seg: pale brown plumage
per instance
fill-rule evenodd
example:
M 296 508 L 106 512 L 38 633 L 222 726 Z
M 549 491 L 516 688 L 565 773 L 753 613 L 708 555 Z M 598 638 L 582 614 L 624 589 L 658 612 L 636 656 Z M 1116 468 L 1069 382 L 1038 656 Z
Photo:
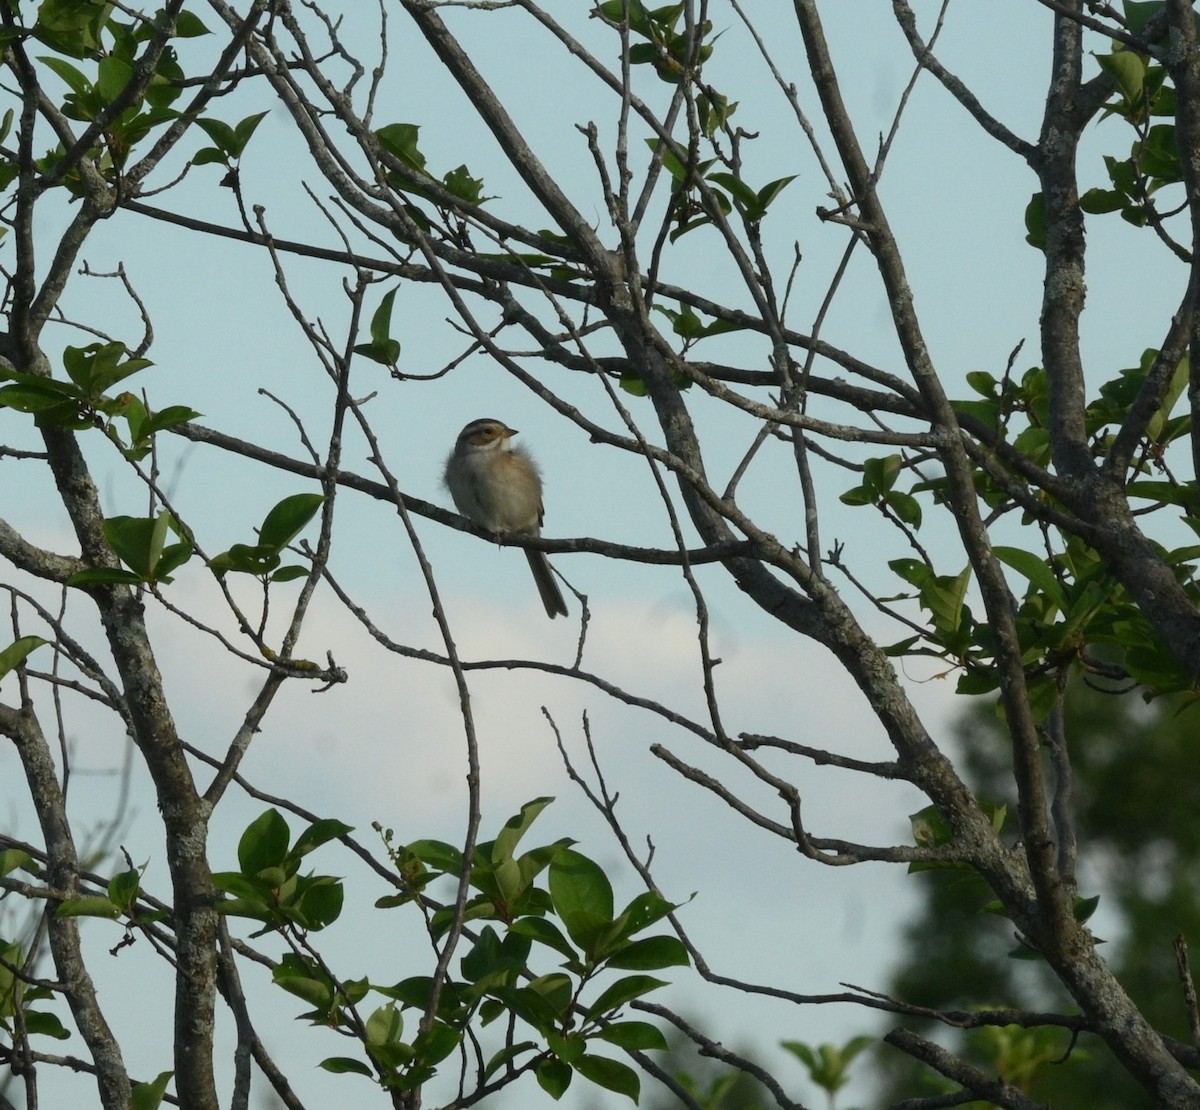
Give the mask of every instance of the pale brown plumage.
M 454 448 L 446 462 L 444 480 L 459 511 L 478 525 L 494 533 L 539 536 L 543 517 L 542 484 L 537 467 L 526 450 L 511 443 L 518 431 L 493 418 L 481 418 L 468 423 L 459 435 Z M 526 549 L 525 554 L 547 614 L 552 618 L 567 614 L 566 604 L 544 552 Z

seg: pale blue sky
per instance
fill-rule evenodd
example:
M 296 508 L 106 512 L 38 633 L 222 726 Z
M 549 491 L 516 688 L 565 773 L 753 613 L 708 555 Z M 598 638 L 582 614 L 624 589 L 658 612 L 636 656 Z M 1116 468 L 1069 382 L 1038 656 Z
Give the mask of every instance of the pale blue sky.
M 731 771 L 658 723 L 568 681 L 500 672 L 475 676 L 488 836 L 528 798 L 558 795 L 530 840 L 575 836 L 583 851 L 620 873 L 616 846 L 565 778 L 540 706 L 548 708 L 580 760 L 580 714 L 585 711 L 633 840 L 654 839 L 657 881 L 680 901 L 699 892 L 682 918 L 716 970 L 809 993 L 835 991 L 842 980 L 882 991 L 917 880 L 880 866 L 825 871 L 754 831 L 647 754 L 656 740 L 723 776 Z M 1040 255 L 1024 243 L 1023 214 L 1034 176 L 980 130 L 929 76 L 912 98 L 882 184 L 934 357 L 956 397 L 968 370 L 1002 371 L 1009 350 L 1026 339 L 1018 370 L 1036 364 Z M 327 597 L 316 605 L 303 648 L 319 659 L 330 648 L 352 682 L 319 697 L 292 683 L 243 767 L 255 784 L 354 825 L 368 843 L 373 819 L 396 828 L 399 839 L 461 836 L 465 765 L 449 676 L 431 667 L 382 655 Z M 282 411 L 255 391 L 266 387 L 302 413 L 323 445 L 332 391 L 278 298 L 265 257 L 254 249 L 123 216 L 100 227 L 83 255 L 97 271 L 123 263 L 155 318 L 154 368 L 141 378 L 155 404 L 188 403 L 212 426 L 297 454 L 296 436 Z M 353 393 L 380 392 L 367 410 L 404 491 L 441 504 L 440 464 L 462 424 L 495 414 L 521 430 L 547 474 L 547 534 L 666 541 L 665 525 L 641 464 L 600 451 L 486 359 L 475 357 L 440 382 L 396 385 L 373 363 L 355 366 Z M 718 571 L 705 570 L 729 731 L 769 732 L 871 759 L 889 754 L 869 709 L 833 663 L 756 613 Z M 846 240 L 843 230 L 814 221 L 828 189 L 736 18 L 714 3 L 723 28 L 708 76 L 741 104 L 736 122 L 763 137 L 749 147 L 747 178 L 762 181 L 797 173 L 766 221 L 771 256 L 782 273 L 797 241 L 804 255 L 790 321 L 806 331 Z M 591 600 L 594 620 L 587 660 L 592 669 L 683 711 L 703 717 L 690 597 L 677 571 L 559 555 L 554 562 Z M 536 36 L 513 38 L 514 13 L 446 13 L 566 191 L 601 225 L 604 212 L 578 122 L 612 133 L 616 105 Z M 464 656 L 525 655 L 568 663 L 577 627 L 543 620 L 520 553 L 419 521 Z M 1046 10 L 1032 0 L 1006 4 L 953 3 L 938 53 L 1015 132 L 1035 139 L 1048 60 Z M 1184 278 L 1114 215 L 1093 222 L 1085 353 L 1096 382 L 1137 361 Z M 392 73 L 375 120 L 419 123 L 430 167 L 441 173 L 466 161 L 506 215 L 542 226 L 458 96 L 393 10 Z M 381 507 L 343 494 L 336 567 L 357 600 L 398 640 L 436 647 L 428 604 L 398 522 Z M 824 6 L 834 58 L 864 145 L 887 128 L 913 61 L 884 0 L 848 0 Z M 272 503 L 306 484 L 199 448 L 166 453 L 177 503 L 211 553 L 245 539 Z M 730 1045 L 752 1043 L 806 1101 L 817 1097 L 774 1046 L 780 1038 L 837 1042 L 876 1025 L 868 1012 L 846 1007 L 791 1009 L 698 990 L 687 972 L 661 1001 L 703 1016 L 714 1036 Z M 154 618 L 163 631 L 162 662 L 184 736 L 212 753 L 222 751 L 246 706 L 257 675 L 229 667 L 206 638 Z M 336 967 L 388 983 L 423 970 L 423 948 L 397 914 L 368 909 L 381 889 L 345 856 L 325 848 L 313 866 L 345 875 L 358 911 L 316 940 Z M 924 804 L 913 791 L 780 762 L 801 784 L 814 833 L 885 843 L 907 841 L 906 815 Z M 265 204 L 273 232 L 336 245 L 298 186 L 302 179 L 327 194 L 297 149 L 282 109 L 274 105 L 243 162 L 247 202 Z M 145 943 L 97 965 L 133 1067 L 145 1078 L 171 1067 L 164 1025 L 143 1018 Z M 902 374 L 878 282 L 861 251 L 822 333 L 829 341 Z M 405 371 L 435 370 L 464 348 L 440 296 L 406 284 L 398 293 L 393 328 Z M 894 589 L 883 562 L 904 553 L 867 513 L 837 504 L 851 478 L 822 470 L 825 544 L 846 540 L 846 559 L 866 581 Z M 314 1107 L 365 1081 L 310 1074 L 310 1062 L 349 1048 L 290 1023 L 300 1006 L 276 990 L 254 990 L 282 1018 L 261 1028 Z M 779 448 L 746 478 L 744 499 L 788 543 L 803 538 L 797 498 L 775 479 Z M 344 326 L 343 270 L 298 259 L 287 264 L 294 295 L 336 335 Z M 73 549 L 40 476 L 27 466 L 28 486 L 6 488 L 4 514 L 51 548 Z M 719 244 L 703 230 L 683 239 L 667 280 L 696 280 L 733 304 L 747 298 L 727 280 Z M 78 768 L 110 768 L 120 757 L 122 737 L 84 706 L 67 703 Z M 78 320 L 115 312 L 117 334 L 136 344 L 139 325 L 113 283 L 77 278 L 64 307 Z M 152 797 L 137 777 L 137 819 L 124 841 L 154 890 L 167 885 Z M 737 462 L 754 429 L 694 397 L 715 475 Z M 212 166 L 154 202 L 232 224 L 236 216 Z M 789 12 L 769 5 L 767 39 L 814 121 L 819 116 Z M 238 834 L 262 806 L 230 795 L 214 825 L 214 864 L 231 867 Z M 7 829 L 35 838 L 10 751 L 0 750 L 0 813 Z M 912 694 L 941 740 L 953 711 L 947 683 L 909 667 Z M 94 443 L 106 506 L 113 513 L 144 513 L 145 498 Z M 112 778 L 76 778 L 71 805 L 82 822 L 110 812 Z M 593 418 L 616 425 L 607 401 L 592 380 L 546 376 Z M 1101 183 L 1100 154 L 1128 143 L 1116 124 L 1093 126 L 1081 165 L 1087 184 Z M 182 572 L 173 598 L 210 612 L 214 595 L 199 565 Z M 713 343 L 713 356 L 766 365 L 764 344 L 740 334 Z M 265 98 L 231 97 L 218 110 L 228 122 L 269 105 Z M 45 1104 L 60 1102 L 78 1081 L 42 1070 Z M 363 443 L 351 437 L 343 464 L 367 473 Z M 91 927 L 97 953 L 117 940 L 103 924 Z M 914 3 L 926 31 L 936 3 Z M 580 33 L 600 43 L 599 27 L 582 19 Z M 85 342 L 60 329 L 48 343 Z M 648 427 L 649 408 L 625 398 Z M 73 602 L 80 623 L 92 617 L 83 601 Z M 931 521 L 926 538 L 952 537 Z M 0 411 L 5 439 L 16 418 Z M 856 1085 L 845 1104 L 870 1097 Z

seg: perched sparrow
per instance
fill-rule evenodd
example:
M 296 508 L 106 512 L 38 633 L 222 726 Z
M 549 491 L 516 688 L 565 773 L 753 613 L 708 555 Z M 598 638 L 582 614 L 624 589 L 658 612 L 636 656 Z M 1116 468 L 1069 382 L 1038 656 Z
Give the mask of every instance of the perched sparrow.
M 511 438 L 518 433 L 497 419 L 481 418 L 466 424 L 445 464 L 444 481 L 459 512 L 490 532 L 538 536 L 543 518 L 542 483 L 535 463 L 524 448 L 512 445 Z M 551 618 L 567 614 L 567 608 L 545 554 L 540 551 L 526 549 L 525 554 L 547 613 Z

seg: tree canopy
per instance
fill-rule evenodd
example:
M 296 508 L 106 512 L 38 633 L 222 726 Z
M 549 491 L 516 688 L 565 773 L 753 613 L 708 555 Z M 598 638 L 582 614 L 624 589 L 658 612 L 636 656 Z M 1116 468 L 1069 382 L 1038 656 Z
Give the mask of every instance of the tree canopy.
M 335 1089 L 409 1108 L 600 1091 L 716 1106 L 722 1094 L 664 1065 L 667 1029 L 754 1081 L 782 1108 L 841 1091 L 868 1059 L 913 1061 L 926 1079 L 895 1106 L 1042 1106 L 1027 1073 L 1002 1056 L 950 1050 L 927 1026 L 973 1031 L 994 1045 L 1046 1043 L 1101 1056 L 1154 1105 L 1200 1107 L 1200 1014 L 1186 954 L 1191 905 L 1166 899 L 1178 969 L 1152 1001 L 1088 926 L 1101 900 L 1186 887 L 1188 857 L 1137 844 L 1117 790 L 1097 813 L 1074 783 L 1104 758 L 1186 809 L 1177 756 L 1188 732 L 1105 733 L 1064 711 L 1078 686 L 1194 718 L 1199 679 L 1200 379 L 1200 60 L 1196 13 L 1187 0 L 1047 0 L 990 16 L 1040 67 L 1035 112 L 1012 114 L 992 102 L 1023 68 L 1006 54 L 986 80 L 987 41 L 952 47 L 955 5 L 894 0 L 863 15 L 812 0 L 764 14 L 727 2 L 611 0 L 558 12 L 529 0 L 380 0 L 376 5 L 266 0 L 170 0 L 153 13 L 105 0 L 1 0 L 4 331 L 0 345 L 0 558 L 12 629 L 0 648 L 3 788 L 27 825 L 0 831 L 0 1057 L 30 1106 L 78 1073 L 105 1107 L 243 1107 L 262 1092 L 298 1108 Z M 760 977 L 727 974 L 702 937 L 709 912 L 745 947 L 757 913 L 714 903 L 757 866 L 799 892 L 807 878 L 936 871 L 969 885 L 1006 934 L 983 995 L 877 989 L 846 965 L 814 989 L 791 962 L 808 905 L 785 903 Z M 494 532 L 452 510 L 436 479 L 460 429 L 483 416 L 514 422 L 546 468 L 544 532 Z M 669 999 L 683 979 L 719 998 L 768 999 L 793 1016 L 764 1036 L 795 1070 L 736 1049 Z M 546 632 L 533 584 L 507 587 L 517 548 L 548 554 L 562 577 L 569 615 Z M 554 758 L 606 841 L 557 820 L 536 769 Z M 885 126 L 865 125 L 864 43 L 905 77 L 881 85 Z M 379 810 L 352 828 L 323 789 L 345 768 Z M 124 979 L 146 998 L 131 1022 L 99 984 L 136 949 L 151 959 Z M 1135 867 L 1103 888 L 1080 862 L 1118 836 Z M 982 698 L 1001 725 L 957 741 L 947 703 Z M 862 1036 L 796 1039 L 788 1025 L 838 1009 Z M 1031 997 L 1006 973 L 1011 954 L 1037 963 L 1049 990 Z M 130 797 L 152 799 L 152 830 L 129 847 Z M 690 850 L 712 902 L 666 875 Z M 731 824 L 752 844 L 732 858 L 705 850 Z M 1084 315 L 1089 281 L 1107 291 L 1099 318 Z M 562 688 L 584 692 L 568 719 L 553 706 Z M 808 956 L 829 963 L 839 950 L 831 933 Z M 169 1028 L 168 1061 L 141 1049 Z M 442 820 L 424 827 L 412 815 L 426 801 Z M 987 324 L 988 350 L 962 344 Z

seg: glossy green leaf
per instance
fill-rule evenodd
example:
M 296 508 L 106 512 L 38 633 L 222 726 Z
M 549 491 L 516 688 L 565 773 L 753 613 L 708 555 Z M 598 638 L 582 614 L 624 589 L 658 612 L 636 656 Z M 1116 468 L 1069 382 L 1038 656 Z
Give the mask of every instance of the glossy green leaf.
M 285 859 L 290 839 L 290 831 L 286 822 L 276 809 L 272 808 L 264 812 L 248 826 L 239 841 L 238 850 L 239 865 L 243 875 L 253 876 L 268 868 L 279 866 Z
M 527 1052 L 536 1050 L 538 1046 L 534 1041 L 522 1041 L 507 1046 L 495 1053 L 487 1063 L 483 1073 L 483 1080 L 488 1080 L 500 1070 L 509 1066 L 520 1056 Z
M 509 819 L 496 837 L 492 854 L 494 860 L 514 857 L 519 843 L 533 823 L 546 807 L 554 801 L 553 796 L 543 796 L 535 799 L 523 805 L 518 813 Z
M 140 430 L 141 435 L 148 436 L 164 430 L 168 430 L 181 424 L 200 417 L 201 413 L 188 407 L 180 405 L 169 406 L 150 415 L 146 423 Z
M 1044 198 L 1040 192 L 1033 195 L 1025 211 L 1026 242 L 1040 250 L 1044 250 L 1046 245 L 1046 216 Z
M 457 876 L 463 871 L 463 859 L 461 850 L 455 846 L 439 840 L 426 839 L 412 842 L 406 846 L 406 851 L 434 870 Z
M 133 79 L 133 67 L 121 59 L 110 55 L 101 59 L 98 66 L 98 77 L 96 83 L 96 89 L 103 101 L 107 104 L 117 99 Z
M 40 56 L 36 59 L 45 65 L 64 81 L 76 96 L 86 96 L 92 92 L 92 83 L 83 73 L 74 66 L 62 59 L 50 56 Z
M 1128 103 L 1132 105 L 1138 102 L 1142 96 L 1146 74 L 1147 62 L 1144 57 L 1131 50 L 1120 49 L 1108 54 L 1097 54 L 1096 59 L 1102 69 L 1113 81 L 1117 88 Z
M 140 891 L 141 874 L 136 868 L 118 874 L 109 881 L 107 891 L 110 901 L 124 912 L 128 912 L 132 907 Z
M 299 882 L 294 907 L 300 923 L 309 930 L 318 931 L 333 923 L 340 916 L 344 902 L 344 888 L 341 881 L 331 876 L 309 876 Z
M 667 1051 L 669 1046 L 663 1032 L 652 1024 L 639 1021 L 624 1021 L 613 1023 L 602 1029 L 597 1038 L 627 1050 L 643 1051 L 648 1050 Z
M 63 1024 L 60 1018 L 52 1012 L 26 1009 L 24 1013 L 24 1023 L 26 1032 L 31 1035 L 47 1036 L 57 1040 L 68 1040 L 71 1036 L 71 1032 Z
M 586 1010 L 587 1014 L 592 1017 L 606 1016 L 631 1001 L 663 986 L 667 985 L 665 981 L 644 975 L 632 975 L 625 977 L 610 985 Z
M 1013 547 L 997 546 L 993 550 L 994 555 L 1002 562 L 1011 567 L 1024 577 L 1035 587 L 1040 590 L 1061 610 L 1067 609 L 1067 602 L 1060 582 L 1044 558 L 1036 553 Z
M 108 897 L 90 896 L 85 898 L 71 899 L 60 903 L 55 912 L 56 916 L 63 917 L 101 917 L 116 920 L 121 914 L 121 910 L 113 904 Z
M 521 918 L 511 926 L 511 932 L 528 937 L 556 951 L 570 960 L 579 959 L 579 954 L 566 937 L 552 922 L 540 917 Z
M 180 38 L 190 38 L 199 37 L 210 33 L 201 19 L 191 11 L 184 9 L 176 16 L 175 35 Z
M 388 124 L 376 131 L 376 137 L 383 148 L 403 163 L 417 170 L 425 170 L 425 158 L 418 148 L 419 126 L 405 123 Z
M 15 870 L 24 870 L 32 874 L 38 874 L 40 870 L 33 857 L 23 850 L 14 848 L 0 850 L 0 876 L 6 875 Z
M 922 522 L 922 509 L 916 498 L 903 491 L 893 490 L 885 497 L 885 502 L 892 510 L 900 520 L 914 528 L 919 528 Z
M 607 957 L 606 963 L 609 968 L 629 970 L 655 970 L 673 966 L 689 966 L 690 959 L 687 949 L 677 937 L 664 935 L 628 941 Z
M 375 1010 L 365 1022 L 366 1044 L 373 1048 L 383 1044 L 401 1040 L 403 1033 L 403 1019 L 401 1013 L 394 1004 L 390 1003 Z
M 19 667 L 30 654 L 39 647 L 49 642 L 39 636 L 29 635 L 21 637 L 0 651 L 0 678 Z
M 133 1110 L 157 1110 L 161 1103 L 174 1072 L 168 1071 L 160 1073 L 154 1081 L 133 1084 L 131 1091 L 132 1104 Z
M 462 1041 L 462 1035 L 458 1030 L 444 1022 L 436 1021 L 418 1033 L 413 1042 L 413 1048 L 419 1058 L 427 1065 L 435 1065 L 445 1059 L 458 1048 Z
M 636 1104 L 640 1096 L 640 1077 L 631 1067 L 619 1061 L 587 1054 L 573 1064 L 576 1071 L 585 1078 L 598 1085 L 629 1098 Z
M 319 1067 L 326 1071 L 336 1074 L 355 1074 L 374 1079 L 374 1073 L 368 1065 L 356 1059 L 347 1057 L 330 1057 L 320 1062 Z
M 346 835 L 353 831 L 353 827 L 335 819 L 322 819 L 315 822 L 301 833 L 292 849 L 292 854 L 297 857 L 301 857 L 330 841 Z
M 602 869 L 588 858 L 569 848 L 559 852 L 549 867 L 549 888 L 555 911 L 563 922 L 573 941 L 588 952 L 595 940 L 597 928 L 612 921 L 613 913 L 613 894 L 612 887 Z
M 168 574 L 190 558 L 194 547 L 186 540 L 168 548 L 165 542 L 169 531 L 180 531 L 172 517 L 165 511 L 152 518 L 117 516 L 108 518 L 103 525 L 104 534 L 116 555 L 145 582 L 168 581 Z
M 322 494 L 302 493 L 286 497 L 270 510 L 259 531 L 260 543 L 262 547 L 281 549 L 293 540 L 313 518 L 325 500 Z
M 572 1068 L 554 1057 L 546 1057 L 538 1063 L 535 1069 L 535 1075 L 539 1086 L 556 1100 L 560 1099 L 570 1085 L 573 1075 Z

